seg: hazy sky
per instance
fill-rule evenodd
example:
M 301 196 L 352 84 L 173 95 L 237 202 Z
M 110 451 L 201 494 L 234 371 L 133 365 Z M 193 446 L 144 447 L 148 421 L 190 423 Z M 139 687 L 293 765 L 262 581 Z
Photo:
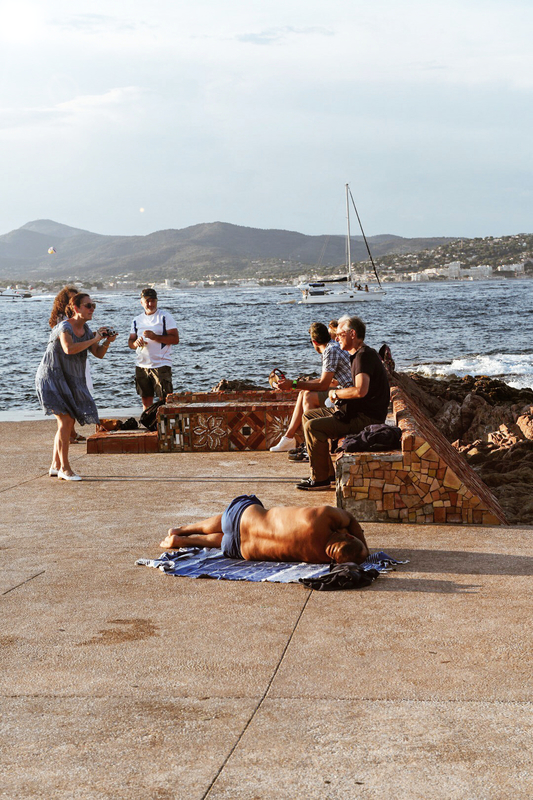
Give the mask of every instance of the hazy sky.
M 296 230 L 309 234 L 344 233 L 344 184 L 349 181 L 367 234 L 478 236 L 532 232 L 533 6 L 530 0 L 271 0 L 93 0 L 81 3 L 76 0 L 3 0 L 0 28 L 0 174 L 2 179 L 0 234 L 35 219 L 47 218 L 100 233 L 131 235 L 219 220 L 247 226 Z

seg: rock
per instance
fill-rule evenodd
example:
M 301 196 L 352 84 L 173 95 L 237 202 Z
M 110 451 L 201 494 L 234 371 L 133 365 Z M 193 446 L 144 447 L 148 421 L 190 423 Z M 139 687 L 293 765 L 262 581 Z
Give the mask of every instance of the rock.
M 417 403 L 421 409 L 464 456 L 497 498 L 510 522 L 516 524 L 533 523 L 533 391 L 529 389 L 517 390 L 496 379 L 483 376 L 459 378 L 451 376 L 449 380 L 431 379 L 416 375 L 402 376 L 398 383 Z
M 493 443 L 501 447 L 510 447 L 525 438 L 519 427 L 513 423 L 514 424 L 501 424 L 497 432 L 492 432 L 488 434 L 488 441 Z
M 533 440 L 533 415 L 531 407 L 527 408 L 529 409 L 524 409 L 522 414 L 519 415 L 516 419 L 516 424 L 523 434 L 527 439 Z
M 438 414 L 433 417 L 433 421 L 446 438 L 451 441 L 457 439 L 462 439 L 463 427 L 461 415 L 462 407 L 456 400 L 450 400 L 442 407 Z
M 266 391 L 269 387 L 255 385 L 253 382 L 247 379 L 240 379 L 232 380 L 222 379 L 217 385 L 210 390 L 212 392 L 260 390 Z

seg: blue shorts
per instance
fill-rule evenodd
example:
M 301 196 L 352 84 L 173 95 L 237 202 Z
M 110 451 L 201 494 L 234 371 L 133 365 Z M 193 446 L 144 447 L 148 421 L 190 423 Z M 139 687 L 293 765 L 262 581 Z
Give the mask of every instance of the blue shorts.
M 243 559 L 240 547 L 240 519 L 245 509 L 249 506 L 256 504 L 264 507 L 261 501 L 254 495 L 241 495 L 232 500 L 222 515 L 221 524 L 223 535 L 221 546 L 224 556 L 236 559 Z

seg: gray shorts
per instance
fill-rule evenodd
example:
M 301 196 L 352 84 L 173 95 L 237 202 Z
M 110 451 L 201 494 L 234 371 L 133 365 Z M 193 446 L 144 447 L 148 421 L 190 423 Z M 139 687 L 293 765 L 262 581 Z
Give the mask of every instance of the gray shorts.
M 159 397 L 165 397 L 173 391 L 171 369 L 170 365 L 157 368 L 148 368 L 136 367 L 135 374 L 135 382 L 137 394 L 143 397 L 152 397 L 155 395 Z

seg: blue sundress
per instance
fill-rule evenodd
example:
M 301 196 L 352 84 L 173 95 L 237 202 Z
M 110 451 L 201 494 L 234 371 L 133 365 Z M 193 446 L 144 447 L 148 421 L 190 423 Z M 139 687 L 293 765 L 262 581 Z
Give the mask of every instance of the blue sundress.
M 96 406 L 87 386 L 86 377 L 86 365 L 88 349 L 69 355 L 64 352 L 59 338 L 62 331 L 70 333 L 74 343 L 85 341 L 93 338 L 94 334 L 86 323 L 82 337 L 75 336 L 70 321 L 66 320 L 52 328 L 48 345 L 36 374 L 36 391 L 45 414 L 68 414 L 81 425 L 88 423 L 98 423 L 99 419 Z

